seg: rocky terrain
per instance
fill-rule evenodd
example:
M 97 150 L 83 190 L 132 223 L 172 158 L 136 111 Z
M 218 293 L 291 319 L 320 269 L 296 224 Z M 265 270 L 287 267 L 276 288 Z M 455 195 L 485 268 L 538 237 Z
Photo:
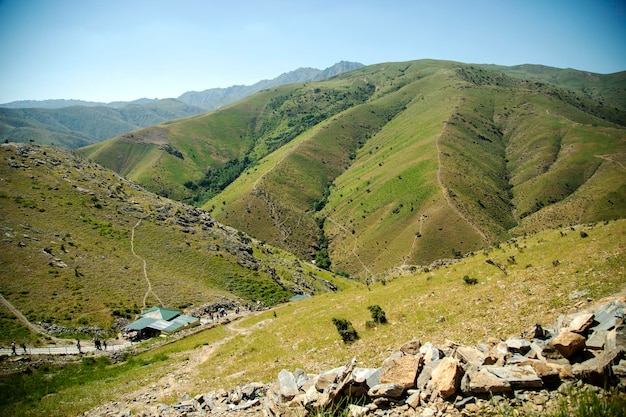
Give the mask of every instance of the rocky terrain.
M 550 328 L 538 324 L 519 335 L 503 340 L 493 338 L 475 346 L 463 346 L 451 341 L 439 346 L 414 340 L 409 341 L 394 352 L 377 368 L 360 368 L 356 359 L 345 365 L 316 374 L 310 374 L 303 370 L 282 370 L 275 381 L 268 384 L 252 383 L 229 390 L 218 389 L 192 396 L 185 394 L 174 404 L 156 403 L 158 387 L 144 391 L 128 401 L 111 402 L 84 414 L 89 417 L 138 415 L 143 416 L 300 416 L 341 408 L 350 416 L 460 416 L 492 414 L 509 410 L 540 413 L 551 410 L 575 392 L 590 390 L 605 396 L 604 387 L 615 387 L 623 393 L 626 388 L 626 326 L 622 323 L 626 312 L 626 296 L 617 296 L 606 300 L 597 307 L 563 316 Z M 192 363 L 196 364 L 210 354 L 211 347 L 203 347 Z M 178 371 L 173 380 L 191 370 Z

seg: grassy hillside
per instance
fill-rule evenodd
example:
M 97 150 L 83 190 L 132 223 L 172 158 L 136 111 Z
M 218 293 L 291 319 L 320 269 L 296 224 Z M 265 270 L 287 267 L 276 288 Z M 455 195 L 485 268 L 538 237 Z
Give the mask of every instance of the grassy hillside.
M 457 257 L 521 233 L 572 224 L 625 217 L 626 111 L 609 104 L 612 89 L 625 87 L 619 75 L 607 77 L 593 95 L 583 94 L 584 74 L 573 70 L 545 69 L 556 80 L 553 84 L 508 76 L 482 67 L 453 62 L 428 60 L 367 66 L 321 82 L 289 85 L 267 90 L 215 112 L 139 131 L 79 151 L 157 193 L 204 207 L 224 223 L 327 267 L 369 280 L 381 279 L 393 269 L 428 264 L 438 259 Z M 559 70 L 576 75 L 576 84 Z M 523 69 L 510 69 L 520 77 Z
M 124 363 L 113 365 L 103 362 L 98 365 L 66 366 L 61 370 L 43 368 L 31 375 L 2 380 L 7 398 L 15 398 L 3 410 L 20 410 L 22 415 L 74 415 L 110 401 L 121 402 L 131 409 L 138 406 L 133 400 L 151 389 L 155 396 L 152 404 L 178 402 L 185 391 L 192 397 L 196 394 L 256 381 L 264 382 L 275 381 L 281 369 L 302 369 L 308 372 L 317 373 L 348 363 L 354 356 L 361 367 L 379 367 L 384 359 L 406 342 L 414 338 L 439 344 L 449 341 L 465 344 L 517 335 L 538 323 L 549 328 L 562 315 L 598 302 L 603 297 L 625 290 L 626 220 L 592 224 L 546 231 L 513 240 L 458 261 L 423 272 L 397 274 L 369 287 L 356 286 L 336 294 L 330 293 L 283 305 L 225 326 L 217 327 L 138 355 Z M 352 323 L 360 336 L 359 340 L 349 345 L 343 344 L 332 322 L 332 318 L 344 318 Z M 369 305 L 380 305 L 390 323 L 368 329 L 365 324 L 370 319 Z M 477 279 L 477 285 L 467 285 L 462 278 L 466 275 Z M 489 259 L 504 266 L 506 273 L 488 263 Z M 13 397 L 21 385 L 25 391 L 23 397 Z M 37 388 L 39 383 L 46 387 L 46 392 Z
M 1 217 L 0 293 L 33 323 L 48 322 L 73 328 L 84 325 L 96 325 L 108 332 L 116 318 L 129 317 L 154 304 L 183 309 L 203 305 L 225 297 L 245 304 L 260 302 L 266 305 L 279 303 L 298 293 L 309 294 L 333 289 L 332 282 L 341 289 L 351 284 L 289 254 L 252 239 L 242 233 L 218 223 L 205 212 L 152 194 L 112 172 L 60 148 L 5 144 L 0 147 L 0 195 Z M 2 308 L 0 344 L 15 338 L 31 342 L 37 339 Z
M 33 143 L 47 145 L 55 145 L 70 149 L 78 148 L 116 136 L 122 133 L 165 122 L 165 121 L 202 113 L 203 109 L 185 104 L 173 99 L 165 99 L 142 104 L 136 103 L 128 104 L 119 108 L 100 106 L 76 106 L 61 108 L 0 108 L 0 141 L 4 142 Z

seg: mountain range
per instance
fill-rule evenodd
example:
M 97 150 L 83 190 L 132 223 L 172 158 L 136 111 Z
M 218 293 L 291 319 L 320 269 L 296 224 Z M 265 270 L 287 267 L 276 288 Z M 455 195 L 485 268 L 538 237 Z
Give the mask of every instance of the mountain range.
M 69 149 L 73 149 L 101 141 L 124 133 L 170 120 L 199 114 L 239 100 L 260 90 L 288 83 L 313 81 L 330 77 L 363 66 L 362 64 L 342 61 L 324 70 L 309 68 L 300 68 L 283 74 L 271 80 L 263 80 L 249 86 L 241 85 L 205 90 L 201 92 L 186 92 L 176 99 L 140 99 L 129 102 L 118 101 L 107 103 L 59 99 L 37 101 L 33 100 L 17 101 L 0 105 L 0 141 L 35 143 L 61 146 Z
M 518 235 L 561 225 L 619 218 L 626 216 L 624 73 L 605 75 L 537 66 L 495 67 L 444 61 L 425 60 L 367 66 L 323 81 L 285 85 L 269 89 L 210 113 L 134 131 L 77 151 L 158 194 L 205 208 L 217 219 L 269 243 L 334 270 L 367 280 L 377 280 L 396 269 L 428 264 L 442 258 L 455 258 Z

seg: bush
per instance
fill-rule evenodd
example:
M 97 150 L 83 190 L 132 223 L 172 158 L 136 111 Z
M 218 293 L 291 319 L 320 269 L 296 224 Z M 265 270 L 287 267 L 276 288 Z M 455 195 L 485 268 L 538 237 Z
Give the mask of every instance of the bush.
M 477 278 L 470 277 L 467 275 L 466 274 L 463 278 L 463 280 L 466 284 L 471 285 L 477 284 L 478 282 Z
M 368 306 L 368 309 L 371 313 L 372 319 L 374 323 L 379 324 L 383 324 L 387 323 L 387 321 L 385 313 L 379 305 L 370 305 L 372 306 Z
M 353 327 L 350 321 L 344 319 L 336 318 L 332 318 L 332 322 L 336 327 L 338 332 L 344 343 L 351 343 L 359 339 L 358 333 Z

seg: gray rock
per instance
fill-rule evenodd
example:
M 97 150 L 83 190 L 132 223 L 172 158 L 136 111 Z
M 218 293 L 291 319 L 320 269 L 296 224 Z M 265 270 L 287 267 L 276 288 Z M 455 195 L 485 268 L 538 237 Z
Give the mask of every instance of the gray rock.
M 442 358 L 443 356 L 440 350 L 433 345 L 429 342 L 426 343 L 419 348 L 420 353 L 423 355 L 425 362 L 429 362 L 437 360 Z
M 440 360 L 436 361 L 433 361 L 425 363 L 422 369 L 417 378 L 416 387 L 421 390 L 424 390 L 427 386 L 427 385 L 431 378 L 433 370 L 440 364 Z
M 366 407 L 361 406 L 353 404 L 348 405 L 348 416 L 351 417 L 362 417 L 366 415 L 368 413 L 369 409 Z
M 381 383 L 369 389 L 368 394 L 369 396 L 374 398 L 378 397 L 397 398 L 401 397 L 404 391 L 404 387 L 396 384 L 390 383 Z
M 588 338 L 586 341 L 586 346 L 588 349 L 599 350 L 605 349 L 604 348 L 609 331 L 602 329 L 595 329 L 593 333 Z
M 355 368 L 353 372 L 353 377 L 356 383 L 362 384 L 363 382 L 369 388 L 374 386 L 380 384 L 381 368 Z
M 500 367 L 496 366 L 485 366 L 486 370 L 509 383 L 513 389 L 542 388 L 543 383 L 536 373 L 533 367 L 529 365 L 522 365 L 520 366 L 504 366 Z
M 461 391 L 465 394 L 474 394 L 495 393 L 510 392 L 512 389 L 510 383 L 485 369 L 479 369 L 475 367 L 469 367 L 462 379 L 461 384 Z
M 301 388 L 308 379 L 308 377 L 307 373 L 303 370 L 299 368 L 295 370 L 295 374 L 294 375 L 296 380 L 296 384 L 299 389 Z
M 478 367 L 487 364 L 492 364 L 493 361 L 491 357 L 486 355 L 478 349 L 474 347 L 458 346 L 456 350 L 456 357 L 465 363 Z
M 615 327 L 618 319 L 615 315 L 605 310 L 600 310 L 595 313 L 594 319 L 594 323 L 592 327 L 595 331 L 602 330 L 606 330 L 606 331 L 610 330 Z
M 530 351 L 531 347 L 530 342 L 526 340 L 519 338 L 509 338 L 504 342 L 510 352 L 515 353 L 519 353 L 522 355 L 524 355 Z
M 290 372 L 284 369 L 279 372 L 278 378 L 279 390 L 281 396 L 287 399 L 291 399 L 296 396 L 299 392 L 298 388 L 296 384 L 295 376 Z

